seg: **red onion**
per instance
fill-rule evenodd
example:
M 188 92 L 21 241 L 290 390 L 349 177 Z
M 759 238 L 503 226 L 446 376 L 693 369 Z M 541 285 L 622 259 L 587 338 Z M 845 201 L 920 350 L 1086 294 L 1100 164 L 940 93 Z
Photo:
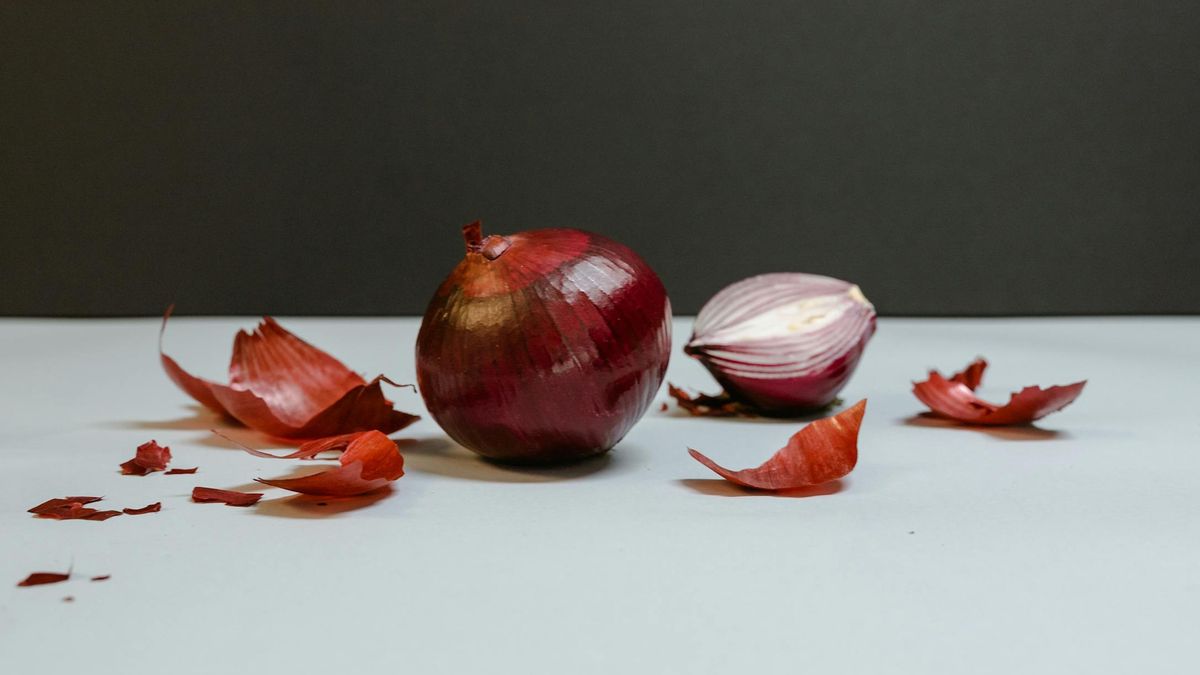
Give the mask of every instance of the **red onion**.
M 685 352 L 701 361 L 731 396 L 772 414 L 788 414 L 825 407 L 831 403 L 851 375 L 875 327 L 875 311 L 856 285 L 829 277 L 797 273 L 779 273 L 754 276 L 723 289 L 701 308 Z
M 647 410 L 663 380 L 671 346 L 670 306 L 662 283 L 649 266 L 628 247 L 598 235 L 571 229 L 548 229 L 483 238 L 479 222 L 463 227 L 467 248 L 465 257 L 438 289 L 426 312 L 416 343 L 417 382 L 430 414 L 456 442 L 484 456 L 508 462 L 541 463 L 575 459 L 607 451 L 617 443 Z

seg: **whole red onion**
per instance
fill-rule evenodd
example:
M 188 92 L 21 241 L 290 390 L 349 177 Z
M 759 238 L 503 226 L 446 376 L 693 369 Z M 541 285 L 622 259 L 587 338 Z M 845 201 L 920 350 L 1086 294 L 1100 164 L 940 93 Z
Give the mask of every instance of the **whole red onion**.
M 418 385 L 430 414 L 456 442 L 486 457 L 509 462 L 540 463 L 563 461 L 605 452 L 614 446 L 645 413 L 663 380 L 671 349 L 671 308 L 661 281 L 645 262 L 626 246 L 596 234 L 570 229 L 547 229 L 483 238 L 479 222 L 463 227 L 467 254 L 439 288 L 426 311 L 417 341 L 416 356 Z
M 700 360 L 732 397 L 771 415 L 800 413 L 828 406 L 850 377 L 875 329 L 875 310 L 856 285 L 830 277 L 798 273 L 778 273 L 755 276 L 733 284 L 720 291 L 701 308 L 685 352 Z

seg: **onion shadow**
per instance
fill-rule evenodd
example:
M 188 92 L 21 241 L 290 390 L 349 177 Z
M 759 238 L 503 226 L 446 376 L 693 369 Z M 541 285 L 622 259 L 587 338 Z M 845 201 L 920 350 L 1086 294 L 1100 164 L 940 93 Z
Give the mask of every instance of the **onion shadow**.
M 125 420 L 102 423 L 103 427 L 119 429 L 202 431 L 204 433 L 186 442 L 211 447 L 227 449 L 239 449 L 237 446 L 211 432 L 216 430 L 227 436 L 252 447 L 281 448 L 295 447 L 249 428 L 229 416 L 211 411 L 202 406 L 194 404 L 188 406 L 192 412 L 192 416 L 166 420 Z
M 464 480 L 504 483 L 535 483 L 552 482 L 582 478 L 615 465 L 618 461 L 612 451 L 560 465 L 538 466 L 506 464 L 487 459 L 455 443 L 445 436 L 437 436 L 417 439 L 401 439 L 397 441 L 405 460 L 405 468 L 419 472 Z
M 1003 426 L 971 425 L 943 418 L 929 412 L 923 412 L 900 420 L 903 425 L 925 428 L 951 429 L 981 433 L 1003 440 L 1022 441 L 1045 441 L 1065 439 L 1071 437 L 1068 433 L 1056 430 L 1043 429 L 1032 424 L 1023 425 Z
M 725 497 L 756 497 L 797 498 L 807 498 L 837 494 L 846 488 L 843 480 L 839 479 L 816 485 L 786 490 L 772 491 L 754 489 L 741 486 L 726 480 L 718 479 L 681 479 L 676 482 L 700 494 Z
M 283 518 L 314 519 L 334 517 L 350 512 L 361 510 L 371 506 L 382 500 L 391 496 L 397 491 L 390 484 L 365 494 L 348 497 L 334 497 L 297 494 L 259 502 L 254 508 L 254 514 L 263 516 Z
M 120 420 L 101 423 L 107 428 L 124 429 L 163 430 L 206 430 L 216 427 L 224 427 L 232 424 L 240 426 L 237 422 L 226 416 L 209 410 L 199 404 L 191 404 L 186 406 L 192 414 L 188 416 L 167 420 Z

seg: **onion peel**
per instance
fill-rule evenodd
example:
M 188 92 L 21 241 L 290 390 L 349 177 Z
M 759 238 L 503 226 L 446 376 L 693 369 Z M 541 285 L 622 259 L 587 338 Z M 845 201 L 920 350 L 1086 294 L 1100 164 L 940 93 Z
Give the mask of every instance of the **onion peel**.
M 71 571 L 65 573 L 41 572 L 33 572 L 23 580 L 17 583 L 17 587 L 26 587 L 56 583 L 67 581 L 71 576 Z
M 261 499 L 264 493 L 248 493 L 230 490 L 226 490 L 208 487 L 196 486 L 193 490 L 191 497 L 194 502 L 203 503 L 223 503 L 229 506 L 245 507 L 255 504 Z
M 156 502 L 140 508 L 126 508 L 122 509 L 123 513 L 127 515 L 140 515 L 158 512 L 161 510 L 161 502 Z
M 836 415 L 812 422 L 793 435 L 787 445 L 758 467 L 736 471 L 725 468 L 696 450 L 689 448 L 691 456 L 725 479 L 744 487 L 769 491 L 789 490 L 827 483 L 849 474 L 857 466 L 857 440 L 866 405 L 865 399 Z
M 382 392 L 382 383 L 400 386 L 381 375 L 368 382 L 334 357 L 302 340 L 267 315 L 253 332 L 239 331 L 235 337 L 227 385 L 191 375 L 163 351 L 163 336 L 173 309 L 171 305 L 164 314 L 159 337 L 160 361 L 169 378 L 193 399 L 215 412 L 229 416 L 248 427 L 280 439 L 299 440 L 325 437 L 348 432 L 374 430 L 390 433 L 414 423 L 420 417 L 396 410 Z
M 967 424 L 997 426 L 1029 424 L 1069 405 L 1080 395 L 1086 384 L 1086 380 L 1067 385 L 1057 385 L 1048 387 L 1028 386 L 1011 395 L 1007 404 L 1001 405 L 980 399 L 974 392 L 981 382 L 988 363 L 980 357 L 966 368 L 947 379 L 935 370 L 931 370 L 927 380 L 913 384 L 913 394 L 936 415 Z
M 85 506 L 101 500 L 101 497 L 79 496 L 67 496 L 69 497 L 51 499 L 27 510 L 40 518 L 60 520 L 84 520 L 103 521 L 115 516 L 123 515 L 121 511 L 109 510 L 102 511 Z
M 404 460 L 396 443 L 378 431 L 369 431 L 356 434 L 350 434 L 313 441 L 288 457 L 276 456 L 251 450 L 254 455 L 283 459 L 294 458 L 309 458 L 319 452 L 331 450 L 345 449 L 339 459 L 340 466 L 297 478 L 255 479 L 261 483 L 308 495 L 339 497 L 353 496 L 375 491 L 404 475 Z
M 144 476 L 149 473 L 165 470 L 171 459 L 170 447 L 160 446 L 154 439 L 137 447 L 134 458 L 125 462 L 120 465 L 122 474 Z

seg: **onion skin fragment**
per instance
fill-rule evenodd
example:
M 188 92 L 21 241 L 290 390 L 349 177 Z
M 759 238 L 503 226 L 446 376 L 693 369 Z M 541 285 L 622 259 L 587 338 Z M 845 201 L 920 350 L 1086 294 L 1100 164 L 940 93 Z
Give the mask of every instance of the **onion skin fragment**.
M 369 431 L 322 439 L 305 444 L 297 452 L 284 456 L 277 456 L 244 447 L 247 452 L 256 456 L 283 459 L 310 459 L 320 452 L 335 450 L 344 450 L 339 458 L 340 466 L 295 478 L 268 479 L 256 478 L 257 482 L 309 495 L 335 497 L 346 497 L 369 493 L 384 487 L 404 475 L 404 460 L 396 443 L 378 431 Z
M 168 321 L 173 311 L 173 305 L 164 314 L 159 337 L 160 362 L 169 378 L 187 394 L 214 412 L 228 416 L 249 427 L 278 439 L 301 441 L 372 429 L 390 434 L 415 422 L 419 417 L 396 410 L 382 392 L 382 383 L 396 384 L 381 375 L 369 382 L 327 353 L 309 344 L 285 329 L 270 317 L 266 317 L 253 332 L 240 331 L 235 337 L 227 385 L 191 375 L 163 351 L 163 339 Z
M 798 273 L 773 273 L 747 278 L 722 289 L 700 309 L 691 339 L 683 351 L 701 362 L 734 400 L 741 402 L 760 415 L 783 417 L 801 415 L 829 407 L 852 375 L 876 327 L 876 312 L 856 285 L 829 277 Z
M 1008 403 L 1000 405 L 978 398 L 974 392 L 981 382 L 988 363 L 983 359 L 977 359 L 966 368 L 947 379 L 935 370 L 931 370 L 927 380 L 913 384 L 913 393 L 934 415 L 969 425 L 994 426 L 1014 426 L 1030 424 L 1071 404 L 1082 392 L 1086 384 L 1086 380 L 1067 385 L 1058 385 L 1045 388 L 1030 386 L 1012 394 Z
M 424 316 L 416 347 L 418 386 L 431 415 L 453 440 L 483 456 L 503 462 L 537 464 L 571 461 L 611 449 L 646 412 L 662 382 L 671 353 L 671 310 L 664 286 L 648 265 L 629 248 L 599 235 L 572 229 L 542 229 L 505 236 L 482 236 L 479 222 L 463 227 L 467 254 L 437 291 Z
M 736 471 L 724 468 L 700 452 L 689 448 L 692 457 L 728 481 L 747 488 L 770 491 L 795 489 L 818 485 L 842 478 L 855 468 L 857 461 L 857 438 L 866 407 L 866 399 L 832 417 L 814 421 L 789 438 L 787 445 L 758 467 Z

